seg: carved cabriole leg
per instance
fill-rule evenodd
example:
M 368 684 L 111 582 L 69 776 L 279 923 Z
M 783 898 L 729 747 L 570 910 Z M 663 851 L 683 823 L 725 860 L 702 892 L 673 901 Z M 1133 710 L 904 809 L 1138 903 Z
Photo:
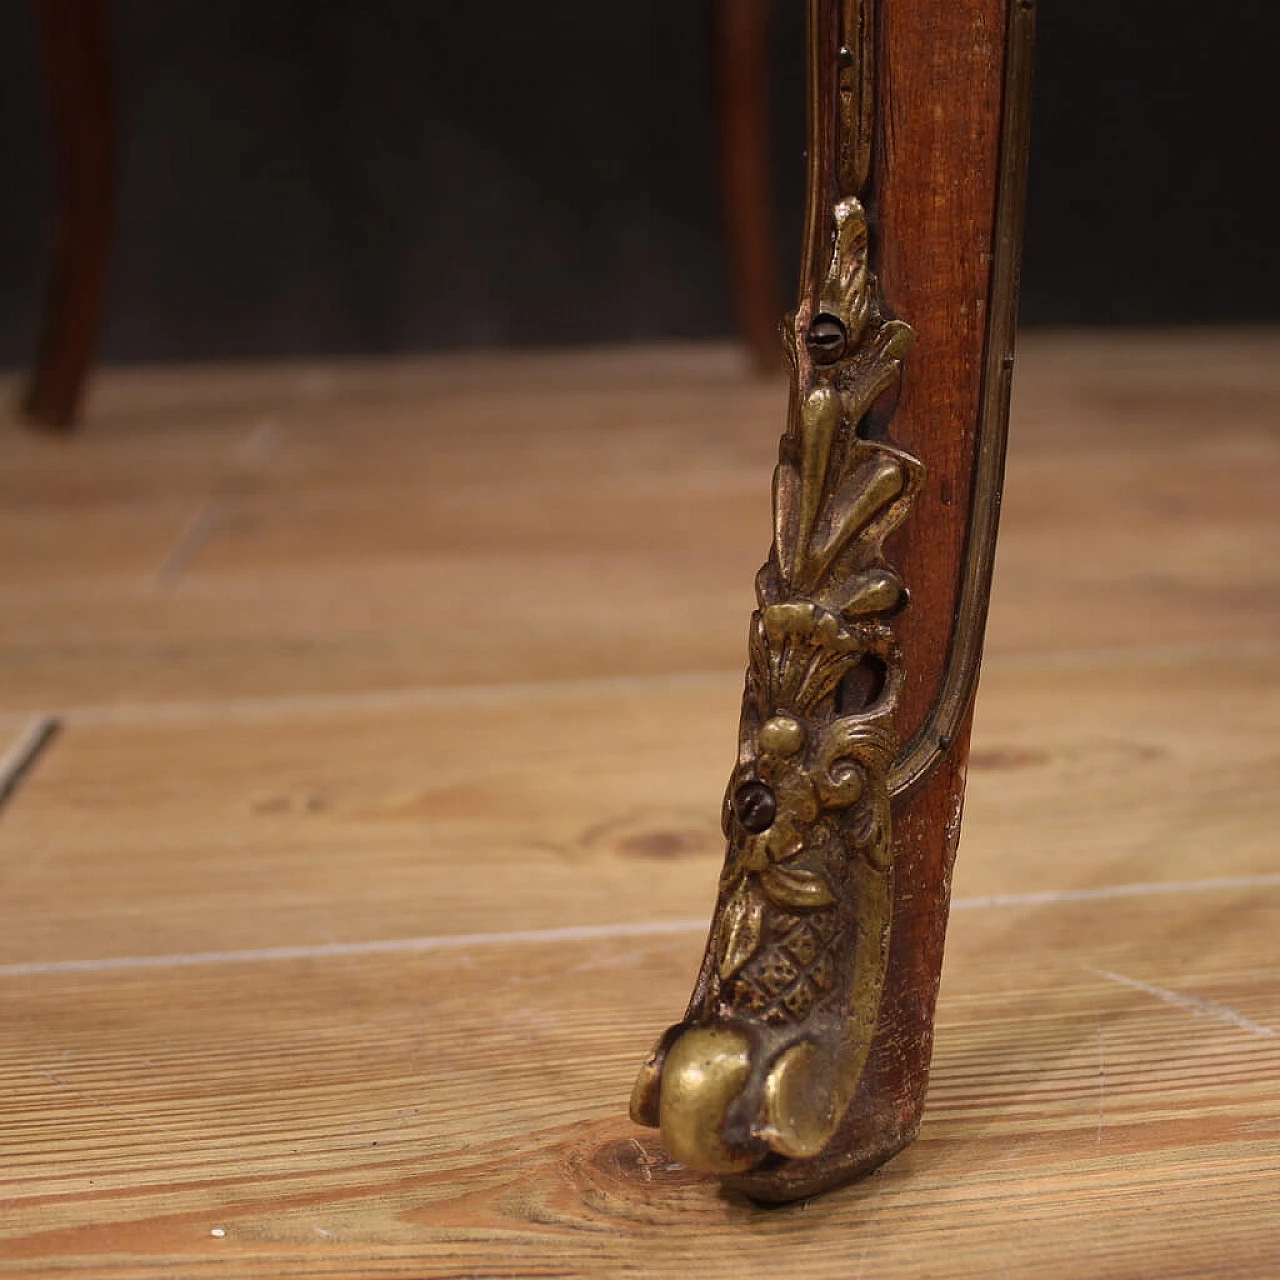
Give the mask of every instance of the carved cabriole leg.
M 685 1018 L 664 1035 L 635 1083 L 632 1116 L 658 1128 L 673 1156 L 763 1200 L 804 1197 L 875 1168 L 914 1138 L 923 1108 L 973 696 L 985 619 L 1002 471 L 1015 303 L 1032 16 L 1023 0 L 810 0 L 809 208 L 799 304 L 783 329 L 794 379 L 774 484 L 774 544 L 757 581 L 738 754 L 723 806 L 728 851 L 704 961 Z

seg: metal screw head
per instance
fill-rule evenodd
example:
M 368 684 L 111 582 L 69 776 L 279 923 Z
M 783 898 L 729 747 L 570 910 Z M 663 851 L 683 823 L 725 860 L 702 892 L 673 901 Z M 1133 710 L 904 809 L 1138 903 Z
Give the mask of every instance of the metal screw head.
M 733 809 L 736 819 L 745 830 L 754 834 L 768 829 L 776 818 L 777 804 L 773 791 L 763 782 L 752 781 L 741 785 L 734 794 Z
M 823 313 L 815 317 L 806 334 L 806 344 L 816 364 L 829 364 L 839 359 L 843 353 L 847 342 L 847 334 L 844 326 L 838 318 L 828 313 Z

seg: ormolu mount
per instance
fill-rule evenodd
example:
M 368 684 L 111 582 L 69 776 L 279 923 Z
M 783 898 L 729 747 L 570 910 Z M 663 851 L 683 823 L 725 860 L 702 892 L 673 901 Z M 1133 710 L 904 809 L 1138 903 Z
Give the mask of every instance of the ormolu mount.
M 948 38 L 929 26 L 930 0 L 909 13 L 903 0 L 810 0 L 810 131 L 807 234 L 799 305 L 783 328 L 793 376 L 789 412 L 774 479 L 772 548 L 757 578 L 738 754 L 723 806 L 728 850 L 706 953 L 685 1018 L 665 1033 L 635 1082 L 632 1117 L 659 1129 L 672 1156 L 765 1200 L 804 1196 L 865 1172 L 901 1149 L 917 1131 L 926 1081 L 951 863 L 958 831 L 968 724 L 984 629 L 1004 448 L 1029 69 L 1030 16 L 1019 0 L 949 0 L 978 27 L 998 12 L 1008 35 L 999 53 L 996 142 L 985 177 L 991 199 L 984 226 L 990 249 L 980 299 L 963 295 L 964 271 L 938 285 L 956 307 L 985 309 L 971 354 L 974 410 L 964 439 L 947 443 L 940 435 L 965 393 L 965 377 L 923 379 L 940 404 L 931 427 L 917 397 L 910 444 L 899 437 L 896 406 L 925 351 L 913 352 L 915 318 L 883 298 L 875 270 L 891 229 L 872 219 L 888 168 L 913 161 L 895 154 L 883 116 L 898 105 L 875 70 L 903 47 L 888 23 L 914 23 L 919 41 Z M 916 672 L 898 632 L 910 624 L 911 564 L 929 554 L 929 532 L 909 538 L 932 466 L 937 452 L 944 486 L 967 464 L 964 545 L 943 567 L 953 613 L 946 652 L 921 661 L 931 696 L 907 725 L 903 689 Z M 959 155 L 937 174 L 939 201 L 966 180 Z M 927 306 L 925 334 L 944 326 L 946 307 Z M 927 217 L 919 220 L 921 237 L 936 236 Z

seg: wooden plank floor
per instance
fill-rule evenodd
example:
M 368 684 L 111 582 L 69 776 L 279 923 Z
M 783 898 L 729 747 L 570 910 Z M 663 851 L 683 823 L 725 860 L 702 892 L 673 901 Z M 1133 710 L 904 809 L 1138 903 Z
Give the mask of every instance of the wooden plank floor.
M 674 1164 L 624 1113 L 635 1065 L 688 995 L 719 864 L 718 803 L 732 751 L 752 575 L 767 542 L 767 493 L 784 389 L 746 381 L 728 349 L 691 348 L 106 374 L 82 435 L 55 440 L 0 423 L 0 753 L 45 712 L 64 722 L 0 811 L 0 1273 L 22 1276 L 489 1277 L 493 1276 L 1280 1277 L 1280 334 L 1033 336 L 1021 354 L 1002 543 L 926 1117 L 919 1143 L 861 1185 L 786 1209 L 757 1209 Z

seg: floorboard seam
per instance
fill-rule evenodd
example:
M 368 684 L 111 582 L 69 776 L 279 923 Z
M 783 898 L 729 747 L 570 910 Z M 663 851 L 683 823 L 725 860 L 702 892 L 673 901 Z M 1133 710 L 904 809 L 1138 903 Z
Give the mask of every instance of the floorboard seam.
M 627 674 L 577 679 L 447 685 L 425 685 L 346 692 L 229 698 L 223 701 L 119 702 L 68 708 L 60 714 L 66 722 L 84 726 L 141 725 L 185 720 L 255 718 L 267 716 L 387 710 L 483 703 L 524 698 L 562 698 L 566 696 L 715 686 L 730 681 L 741 682 L 743 667 L 648 674 Z M 1108 662 L 1175 664 L 1211 656 L 1217 661 L 1225 656 L 1280 658 L 1280 644 L 1263 642 L 1213 647 L 1198 646 L 1133 649 L 1117 648 L 1037 654 L 994 656 L 984 661 L 983 672 L 994 674 L 1060 669 L 1067 670 Z M 0 712 L 0 721 L 14 718 L 19 712 Z
M 0 965 L 0 979 L 78 973 L 101 973 L 296 960 L 315 960 L 389 954 L 457 950 L 484 946 L 534 944 L 664 936 L 705 932 L 708 926 L 706 918 L 567 926 L 524 930 L 415 937 L 351 942 L 75 960 L 32 962 Z M 1054 905 L 1087 901 L 1105 901 L 1163 894 L 1280 888 L 1280 874 L 1181 882 L 1167 882 L 960 899 L 952 903 L 953 912 L 997 907 Z

